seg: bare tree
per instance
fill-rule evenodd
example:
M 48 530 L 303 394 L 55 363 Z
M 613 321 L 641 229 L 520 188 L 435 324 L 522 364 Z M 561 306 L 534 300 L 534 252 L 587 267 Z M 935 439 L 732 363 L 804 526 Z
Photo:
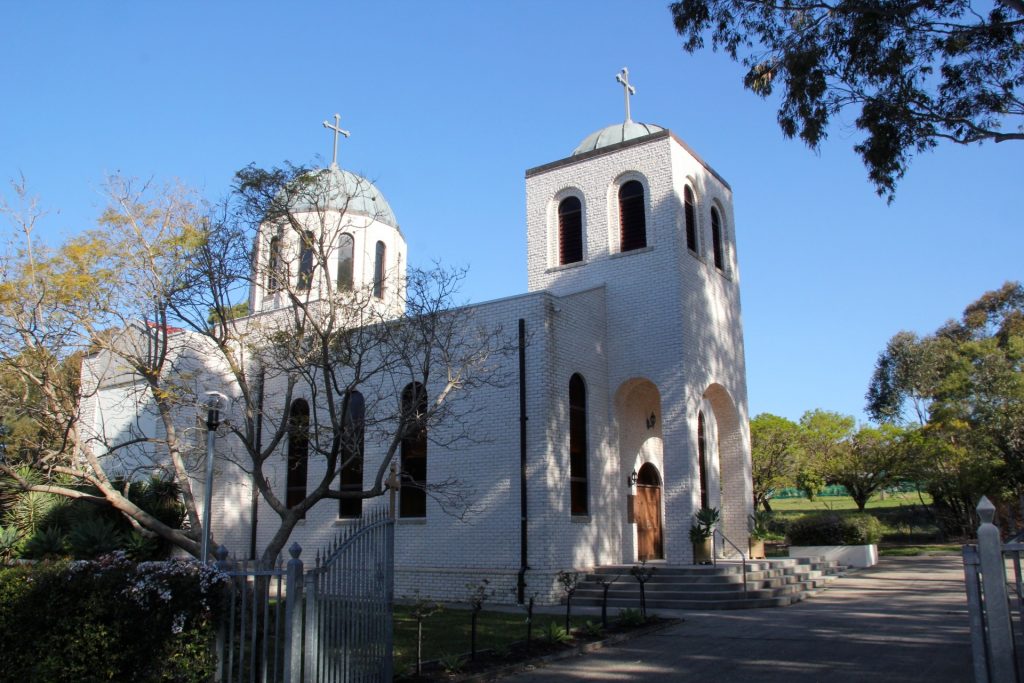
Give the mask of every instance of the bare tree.
M 114 178 L 109 186 L 114 203 L 100 220 L 105 229 L 86 232 L 53 249 L 39 243 L 33 232 L 43 213 L 22 182 L 13 186 L 19 204 L 1 206 L 13 229 L 0 258 L 0 271 L 4 280 L 0 297 L 0 363 L 8 380 L 0 390 L 4 402 L 39 425 L 40 442 L 7 457 L 0 470 L 23 490 L 56 494 L 110 506 L 121 512 L 136 529 L 150 536 L 158 536 L 190 552 L 199 552 L 194 533 L 171 528 L 133 502 L 117 485 L 118 478 L 131 475 L 126 462 L 164 472 L 180 485 L 193 530 L 198 528 L 185 457 L 175 430 L 174 411 L 187 394 L 166 382 L 175 355 L 168 338 L 175 330 L 167 324 L 165 302 L 176 283 L 176 277 L 197 233 L 189 220 L 197 208 L 193 195 L 175 186 L 161 187 L 158 200 L 141 207 L 117 202 L 129 198 L 128 186 Z M 83 418 L 81 406 L 96 403 L 100 379 L 86 371 L 79 375 L 80 362 L 89 356 L 104 357 L 103 368 L 112 376 L 134 378 L 140 405 L 152 404 L 153 417 L 161 421 L 166 437 L 161 459 L 144 465 L 125 455 L 155 442 L 157 434 L 140 432 L 137 419 L 126 421 L 126 431 L 113 441 Z M 20 475 L 17 465 L 27 465 L 44 476 L 33 481 Z
M 72 400 L 60 414 L 69 435 L 59 454 L 63 474 L 101 489 L 103 501 L 122 511 L 136 525 L 196 555 L 203 533 L 192 485 L 203 458 L 198 420 L 206 391 L 215 390 L 227 395 L 219 454 L 247 475 L 256 494 L 278 518 L 278 528 L 261 554 L 267 562 L 278 556 L 299 520 L 322 500 L 360 501 L 385 494 L 388 468 L 406 445 L 424 439 L 447 448 L 473 439 L 474 389 L 507 381 L 500 368 L 513 343 L 499 330 L 474 324 L 472 307 L 456 307 L 454 299 L 464 273 L 436 265 L 422 271 L 397 264 L 371 282 L 351 282 L 338 271 L 341 240 L 382 218 L 366 212 L 376 188 L 355 175 L 339 186 L 337 170 L 313 171 L 296 167 L 266 171 L 250 167 L 239 172 L 234 193 L 220 206 L 209 208 L 184 193 L 170 194 L 116 179 L 110 184 L 111 205 L 94 233 L 97 256 L 80 268 L 96 281 L 75 305 L 82 308 L 72 334 L 45 340 L 59 356 L 74 350 L 91 352 L 82 375 L 81 403 Z M 188 514 L 188 530 L 165 529 L 107 485 L 114 466 L 120 470 L 159 469 L 180 484 Z M 109 386 L 131 386 L 134 396 L 121 389 L 118 399 L 153 412 L 152 426 L 136 419 L 113 435 L 92 428 L 96 407 L 110 404 Z M 473 493 L 453 480 L 427 482 L 413 471 L 405 471 L 402 486 L 422 490 L 456 513 L 469 508 Z M 312 478 L 302 487 L 283 488 L 287 445 L 301 441 Z M 240 316 L 239 303 L 257 291 L 277 302 Z M 80 497 L 78 488 L 24 483 L 24 488 Z M 12 353 L 32 341 L 3 331 Z M 301 398 L 308 411 L 292 410 Z

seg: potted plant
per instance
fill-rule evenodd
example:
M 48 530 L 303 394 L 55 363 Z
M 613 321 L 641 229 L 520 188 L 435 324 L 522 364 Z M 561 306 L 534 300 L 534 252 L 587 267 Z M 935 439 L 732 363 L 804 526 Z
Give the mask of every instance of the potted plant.
M 720 519 L 720 511 L 716 508 L 700 508 L 694 516 L 694 523 L 691 527 L 689 534 L 693 547 L 694 564 L 708 564 L 712 558 L 712 538 L 714 530 Z
M 765 540 L 769 539 L 772 535 L 769 526 L 771 519 L 771 514 L 766 511 L 760 510 L 756 510 L 748 516 L 750 524 L 749 539 L 749 555 L 750 559 L 765 559 Z

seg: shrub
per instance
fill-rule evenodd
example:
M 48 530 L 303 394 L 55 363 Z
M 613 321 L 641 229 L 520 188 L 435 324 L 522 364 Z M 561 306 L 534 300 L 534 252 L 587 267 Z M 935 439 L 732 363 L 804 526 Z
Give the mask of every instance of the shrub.
M 793 521 L 788 527 L 787 532 L 788 541 L 791 545 L 804 546 L 839 545 L 859 545 L 875 543 L 881 538 L 883 527 L 874 516 L 866 514 L 859 514 L 843 516 L 832 514 L 822 514 L 803 517 Z
M 124 548 L 126 540 L 124 535 L 118 528 L 116 522 L 100 516 L 94 516 L 85 518 L 73 526 L 68 535 L 68 545 L 74 557 L 78 559 L 91 559 Z
M 166 559 L 172 547 L 164 539 L 152 538 L 145 541 L 131 537 L 134 531 L 121 513 L 109 506 L 82 499 L 72 500 L 56 494 L 23 491 L 12 478 L 0 476 L 0 509 L 5 510 L 0 522 L 4 527 L 16 529 L 21 542 L 14 547 L 0 548 L 0 553 L 39 559 L 71 555 L 79 559 L 88 559 L 116 550 L 126 550 L 131 558 L 139 560 Z M 172 528 L 180 528 L 186 515 L 177 484 L 157 477 L 133 483 L 119 478 L 112 481 L 115 488 L 139 506 Z M 43 483 L 38 473 L 24 469 L 19 471 L 21 476 L 33 483 Z M 92 486 L 78 486 L 65 482 L 67 486 L 95 495 L 100 493 Z
M 3 664 L 2 680 L 69 682 L 110 680 L 154 683 L 158 681 L 197 682 L 211 680 L 215 665 L 212 645 L 226 578 L 220 573 L 190 561 L 151 562 L 134 565 L 120 552 L 92 561 L 46 563 L 0 569 L 0 660 Z
M 6 561 L 18 554 L 21 543 L 21 540 L 17 530 L 13 526 L 5 528 L 0 525 L 0 562 Z
M 544 639 L 553 644 L 562 644 L 570 642 L 573 638 L 570 634 L 564 627 L 553 621 L 548 623 L 548 627 L 544 630 Z
M 138 562 L 147 561 L 157 556 L 160 546 L 160 539 L 150 538 L 144 536 L 137 531 L 133 531 L 128 535 L 123 547 L 125 552 L 129 559 Z
M 457 654 L 450 654 L 446 653 L 439 658 L 438 662 L 444 672 L 450 675 L 460 673 L 465 667 L 467 661 L 464 656 Z
M 66 538 L 62 530 L 56 527 L 48 527 L 35 531 L 25 544 L 23 554 L 26 558 L 41 559 L 63 557 L 66 553 Z
M 643 624 L 645 620 L 643 616 L 639 610 L 630 608 L 623 608 L 618 615 L 618 623 L 624 627 L 634 627 Z

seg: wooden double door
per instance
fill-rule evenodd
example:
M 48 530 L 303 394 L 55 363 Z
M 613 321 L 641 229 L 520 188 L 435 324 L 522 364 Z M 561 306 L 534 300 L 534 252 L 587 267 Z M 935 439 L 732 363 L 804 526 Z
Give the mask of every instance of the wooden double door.
M 646 464 L 642 469 L 638 478 L 635 502 L 635 516 L 637 527 L 637 537 L 638 541 L 637 554 L 638 560 L 664 559 L 661 513 L 661 499 L 662 493 L 661 482 L 656 470 L 652 465 Z

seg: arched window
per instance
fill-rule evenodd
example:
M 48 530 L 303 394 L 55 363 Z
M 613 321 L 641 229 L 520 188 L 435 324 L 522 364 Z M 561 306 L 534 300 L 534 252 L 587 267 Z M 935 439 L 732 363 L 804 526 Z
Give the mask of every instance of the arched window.
M 386 246 L 383 241 L 376 242 L 376 249 L 374 269 L 373 290 L 373 296 L 377 298 L 383 298 L 385 270 Z
M 284 266 L 281 253 L 281 236 L 275 236 L 270 239 L 269 245 L 268 268 L 267 290 L 272 293 L 281 289 L 283 285 L 287 280 L 287 273 L 283 272 Z
M 354 246 L 354 240 L 351 234 L 345 233 L 341 235 L 339 250 L 337 280 L 337 285 L 338 291 L 349 291 L 353 289 L 354 283 L 353 268 Z
M 685 220 L 686 240 L 687 248 L 692 251 L 697 252 L 697 235 L 696 224 L 695 205 L 693 193 L 689 186 L 684 187 L 684 202 Z
M 309 430 L 310 416 L 309 405 L 304 399 L 297 399 L 291 405 L 287 427 L 288 433 L 288 442 L 286 492 L 286 506 L 291 509 L 306 499 L 309 441 Z
M 711 219 L 714 265 L 720 270 L 724 270 L 724 249 L 721 220 L 716 207 L 711 207 Z
M 400 517 L 426 517 L 427 443 L 427 432 L 425 422 L 427 407 L 427 399 L 426 392 L 422 384 L 415 382 L 409 384 L 403 389 L 401 399 L 401 412 L 405 427 L 401 444 L 401 462 L 402 484 L 400 499 Z
M 569 383 L 569 443 L 570 465 L 570 507 L 572 515 L 587 515 L 589 511 L 588 502 L 588 470 L 586 388 L 582 377 L 578 374 L 573 374 Z
M 620 186 L 618 195 L 619 201 L 621 252 L 642 248 L 646 246 L 646 228 L 644 190 L 642 185 L 639 181 L 631 180 Z
M 314 255 L 315 235 L 310 231 L 304 231 L 302 235 L 299 262 L 299 269 L 297 287 L 298 291 L 307 291 L 311 288 L 314 264 Z
M 580 199 L 574 196 L 569 196 L 562 200 L 558 206 L 559 242 L 559 264 L 563 265 L 583 261 L 582 220 L 582 205 Z
M 698 415 L 698 463 L 701 507 L 706 508 L 710 507 L 709 503 L 708 482 L 707 447 L 707 442 L 705 424 L 705 418 L 702 410 Z
M 341 466 L 339 491 L 363 491 L 363 474 L 365 423 L 365 403 L 363 395 L 357 391 L 347 392 L 347 407 L 343 416 Z M 340 498 L 339 503 L 339 518 L 359 518 L 362 510 L 362 498 Z

